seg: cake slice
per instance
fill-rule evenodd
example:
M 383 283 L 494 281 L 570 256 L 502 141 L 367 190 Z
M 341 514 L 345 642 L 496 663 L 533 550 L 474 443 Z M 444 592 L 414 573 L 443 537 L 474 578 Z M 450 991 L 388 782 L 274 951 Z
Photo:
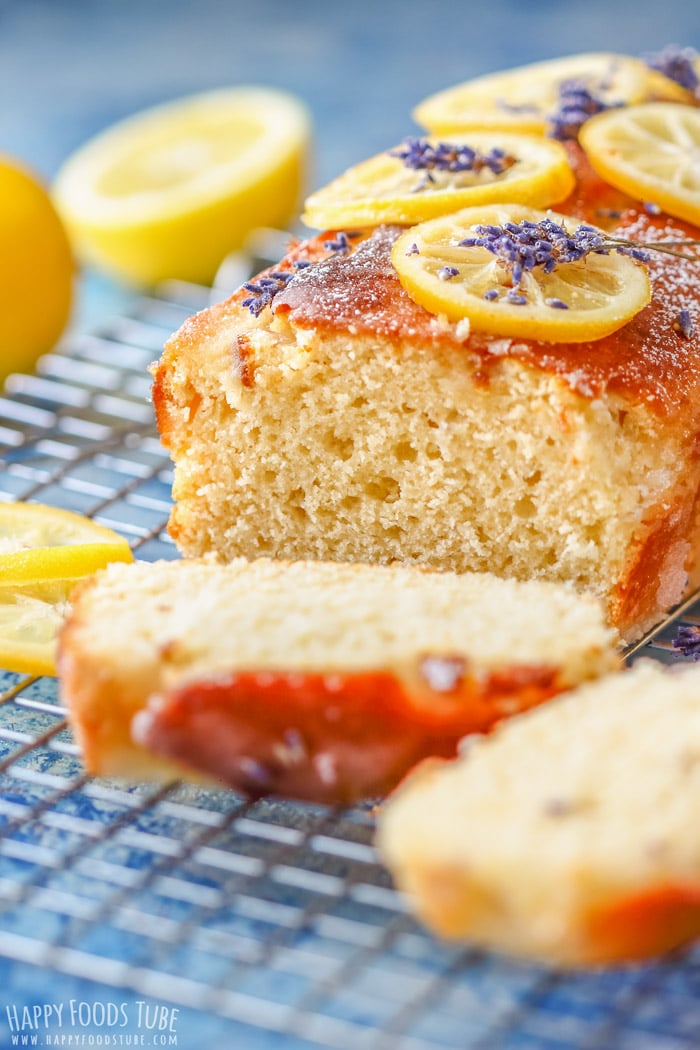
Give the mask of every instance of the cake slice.
M 419 916 L 438 934 L 514 954 L 566 965 L 613 963 L 662 953 L 700 935 L 700 667 L 690 665 L 670 670 L 643 660 L 631 670 L 606 677 L 498 727 L 489 737 L 472 741 L 460 760 L 428 763 L 407 780 L 380 812 L 377 845 Z
M 490 571 L 500 576 L 570 582 L 604 600 L 609 621 L 629 640 L 639 636 L 698 583 L 700 456 L 700 326 L 691 322 L 700 293 L 700 264 L 674 255 L 651 252 L 652 302 L 620 330 L 595 342 L 556 344 L 471 332 L 468 323 L 447 321 L 416 304 L 404 290 L 390 261 L 398 227 L 339 235 L 329 232 L 293 248 L 274 270 L 225 302 L 193 317 L 170 339 L 154 372 L 154 400 L 160 432 L 174 460 L 174 506 L 169 528 L 182 554 L 350 561 L 419 563 L 453 571 Z M 569 147 L 578 187 L 559 210 L 606 227 L 612 235 L 639 241 L 699 239 L 700 230 L 646 209 L 600 182 L 575 145 Z
M 386 793 L 417 762 L 428 755 L 455 756 L 459 739 L 620 665 L 620 658 L 598 602 L 552 583 L 504 581 L 490 575 L 439 573 L 412 567 L 237 559 L 223 566 L 208 558 L 109 568 L 73 594 L 72 611 L 60 638 L 58 662 L 61 694 L 90 773 L 135 778 L 186 776 L 211 778 L 253 795 L 272 793 L 322 802 L 345 802 Z

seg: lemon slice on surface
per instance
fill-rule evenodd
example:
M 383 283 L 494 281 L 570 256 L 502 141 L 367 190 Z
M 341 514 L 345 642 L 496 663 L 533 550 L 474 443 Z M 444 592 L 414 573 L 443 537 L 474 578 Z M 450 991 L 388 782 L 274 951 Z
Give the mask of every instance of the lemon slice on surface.
M 88 142 L 66 161 L 54 183 L 54 200 L 74 238 L 80 258 L 130 282 L 149 285 L 169 277 L 209 284 L 224 256 L 241 245 L 251 230 L 259 226 L 283 227 L 295 213 L 302 194 L 310 136 L 310 119 L 304 104 L 285 92 L 255 87 L 239 87 L 204 93 L 154 107 L 117 123 Z
M 309 226 L 320 229 L 373 226 L 385 223 L 412 224 L 474 204 L 508 200 L 542 207 L 562 201 L 574 189 L 575 179 L 564 149 L 559 143 L 531 136 L 476 132 L 466 141 L 439 142 L 425 139 L 407 140 L 405 146 L 383 153 L 351 168 L 307 199 L 302 219 Z M 431 164 L 425 167 L 412 167 L 396 154 L 401 151 L 413 156 L 413 163 Z M 459 167 L 470 155 L 472 150 L 477 158 L 472 169 Z M 437 166 L 435 153 L 446 166 L 450 155 L 457 170 Z M 429 152 L 433 162 L 423 160 Z
M 629 56 L 605 52 L 581 54 L 537 63 L 479 77 L 432 95 L 415 108 L 413 115 L 417 123 L 434 134 L 452 134 L 469 128 L 492 128 L 543 134 L 550 118 L 558 108 L 560 86 L 568 81 L 581 81 L 590 92 L 606 104 L 629 104 L 641 102 L 665 89 L 664 97 L 678 98 L 678 86 L 658 72 L 650 70 L 642 60 Z
M 0 383 L 10 372 L 32 372 L 39 356 L 52 348 L 68 322 L 73 298 L 74 263 L 67 233 L 52 203 L 47 190 L 36 176 L 12 158 L 0 156 L 0 283 L 2 308 L 0 312 Z
M 588 121 L 581 130 L 580 141 L 593 167 L 607 182 L 638 200 L 654 202 L 669 214 L 700 225 L 700 109 L 673 103 L 657 102 L 602 113 Z
M 613 251 L 609 255 L 590 254 L 578 262 L 559 263 L 550 274 L 539 268 L 526 271 L 515 289 L 511 270 L 484 247 L 464 247 L 460 242 L 478 234 L 475 227 L 551 220 L 572 234 L 579 224 L 572 217 L 511 205 L 495 205 L 487 207 L 472 208 L 415 226 L 399 236 L 392 250 L 392 261 L 403 287 L 414 300 L 432 312 L 456 321 L 468 318 L 473 329 L 501 335 L 535 339 L 547 342 L 574 342 L 600 339 L 621 327 L 650 301 L 650 280 L 643 265 Z M 515 293 L 517 301 L 509 299 Z
M 36 674 L 54 674 L 56 637 L 69 603 L 70 593 L 77 582 L 113 561 L 132 562 L 133 555 L 125 538 L 79 514 L 44 505 L 19 503 L 0 504 L 0 668 L 11 671 Z
M 55 660 L 57 636 L 69 607 L 70 592 L 77 581 L 73 580 L 17 589 L 0 587 L 0 667 L 7 671 L 36 675 L 56 675 Z

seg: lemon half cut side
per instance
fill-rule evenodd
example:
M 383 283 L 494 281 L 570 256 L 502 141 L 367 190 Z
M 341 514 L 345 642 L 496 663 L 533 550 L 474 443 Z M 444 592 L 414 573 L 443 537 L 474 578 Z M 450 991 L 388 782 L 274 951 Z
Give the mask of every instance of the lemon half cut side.
M 543 212 L 516 205 L 495 205 L 469 209 L 415 226 L 399 236 L 392 250 L 392 263 L 406 292 L 423 307 L 454 322 L 467 318 L 474 329 L 495 334 L 553 342 L 580 342 L 600 339 L 623 326 L 649 302 L 652 288 L 644 265 L 616 252 L 588 255 L 580 261 L 561 263 L 550 274 L 540 267 L 525 272 L 516 290 L 513 286 L 512 272 L 483 246 L 463 246 L 460 242 L 474 236 L 478 227 L 551 220 L 573 233 L 579 222 L 557 212 Z M 518 292 L 515 302 L 509 298 L 513 290 Z
M 203 93 L 156 106 L 121 121 L 94 137 L 69 157 L 57 175 L 53 189 L 54 200 L 74 239 L 79 257 L 131 283 L 151 285 L 167 277 L 209 284 L 224 256 L 242 245 L 251 230 L 259 226 L 284 227 L 296 212 L 304 187 L 312 123 L 305 105 L 293 95 L 269 88 L 242 86 Z

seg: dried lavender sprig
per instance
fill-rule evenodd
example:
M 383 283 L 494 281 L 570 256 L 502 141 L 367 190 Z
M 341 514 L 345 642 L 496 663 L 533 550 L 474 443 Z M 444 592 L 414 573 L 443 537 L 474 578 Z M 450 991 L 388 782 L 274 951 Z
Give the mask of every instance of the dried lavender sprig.
M 699 248 L 700 240 L 676 240 L 643 242 L 611 236 L 588 224 L 581 224 L 570 232 L 549 217 L 536 222 L 525 220 L 519 223 L 506 223 L 502 225 L 478 225 L 474 229 L 477 236 L 465 238 L 458 243 L 465 247 L 483 247 L 513 268 L 513 280 L 519 284 L 524 273 L 539 267 L 550 274 L 558 263 L 577 262 L 589 254 L 609 254 L 612 250 L 644 263 L 649 262 L 653 252 L 668 254 L 691 261 L 700 262 L 700 254 L 678 250 L 682 248 Z
M 591 117 L 606 110 L 620 107 L 622 102 L 608 102 L 593 93 L 583 80 L 566 80 L 560 84 L 558 107 L 548 118 L 550 136 L 561 141 L 577 140 L 581 126 Z
M 484 154 L 466 144 L 456 144 L 440 142 L 432 144 L 428 139 L 408 136 L 400 146 L 388 151 L 389 155 L 401 159 L 406 167 L 415 170 L 436 170 L 454 173 L 465 171 L 479 172 L 486 168 L 496 175 L 500 175 L 515 164 L 518 159 L 503 150 L 496 148 Z
M 502 225 L 479 225 L 474 228 L 476 236 L 468 237 L 458 243 L 465 247 L 482 247 L 498 257 L 500 261 L 511 268 L 514 284 L 519 285 L 525 273 L 539 267 L 547 274 L 551 273 L 559 263 L 577 262 L 589 254 L 609 254 L 612 250 L 631 256 L 639 261 L 647 261 L 648 257 L 645 251 L 634 242 L 610 241 L 603 232 L 588 224 L 581 224 L 571 233 L 549 217 L 536 222 L 525 220 L 518 223 L 507 222 Z
M 341 231 L 336 234 L 335 239 L 324 241 L 324 247 L 330 251 L 339 254 L 346 254 L 350 252 L 352 247 L 347 233 Z
M 294 271 L 273 271 L 269 274 L 260 278 L 256 281 L 249 281 L 244 283 L 243 288 L 253 294 L 242 301 L 242 305 L 250 310 L 253 315 L 257 317 L 266 307 L 271 304 L 275 296 L 288 285 L 295 275 Z
M 684 308 L 679 311 L 678 316 L 674 322 L 673 326 L 675 331 L 686 339 L 692 339 L 694 332 L 694 326 L 691 314 L 689 309 Z
M 664 47 L 660 51 L 642 56 L 645 62 L 652 69 L 660 72 L 686 89 L 697 94 L 700 87 L 700 79 L 696 70 L 696 61 L 700 57 L 695 49 L 691 47 L 681 47 L 672 44 Z
M 293 261 L 291 270 L 285 271 L 272 271 L 254 281 L 245 282 L 242 287 L 252 294 L 242 300 L 242 306 L 246 307 L 255 317 L 259 316 L 266 307 L 272 305 L 274 299 L 277 294 L 287 287 L 290 282 L 299 272 L 317 264 L 309 260 L 301 260 Z M 339 230 L 334 239 L 325 241 L 323 246 L 329 251 L 336 254 L 347 254 L 353 249 L 350 239 L 352 235 Z
M 700 660 L 700 628 L 693 625 L 681 624 L 678 628 L 676 634 L 671 643 L 673 648 L 677 650 L 679 654 L 690 657 L 694 660 Z

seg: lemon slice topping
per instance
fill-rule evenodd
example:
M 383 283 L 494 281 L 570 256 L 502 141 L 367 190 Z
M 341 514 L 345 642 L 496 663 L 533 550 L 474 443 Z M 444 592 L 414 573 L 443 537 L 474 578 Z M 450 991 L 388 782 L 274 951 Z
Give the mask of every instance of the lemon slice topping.
M 532 136 L 475 132 L 465 141 L 442 142 L 429 139 L 407 139 L 403 145 L 353 167 L 308 198 L 302 218 L 307 225 L 318 229 L 355 228 L 386 223 L 412 224 L 471 205 L 496 201 L 510 201 L 542 207 L 562 201 L 573 189 L 575 182 L 564 148 L 560 144 Z
M 70 593 L 77 582 L 113 561 L 133 561 L 133 555 L 126 540 L 112 531 L 79 514 L 41 504 L 9 503 L 0 505 L 0 667 L 6 670 L 35 674 L 54 674 L 56 637 L 69 603 Z
M 700 223 L 700 109 L 679 104 L 658 102 L 609 111 L 593 118 L 582 127 L 580 141 L 593 167 L 607 182 L 638 200 L 653 202 L 672 215 L 696 224 Z
M 650 301 L 650 282 L 644 265 L 612 247 L 603 232 L 556 213 L 538 211 L 515 205 L 495 205 L 469 209 L 415 226 L 398 237 L 392 251 L 392 261 L 403 287 L 417 303 L 455 322 L 467 318 L 475 330 L 552 342 L 574 342 L 600 339 L 621 327 Z
M 241 87 L 208 92 L 168 103 L 132 116 L 99 134 L 66 160 L 54 183 L 54 199 L 72 234 L 81 260 L 97 265 L 130 282 L 150 285 L 167 277 L 209 283 L 226 253 L 239 247 L 256 226 L 283 226 L 294 216 L 303 188 L 311 125 L 306 108 L 293 95 L 265 88 Z
M 433 134 L 450 135 L 472 128 L 490 128 L 544 134 L 552 115 L 557 109 L 562 85 L 576 81 L 607 106 L 642 102 L 653 96 L 678 98 L 679 87 L 658 72 L 650 70 L 641 59 L 613 53 L 589 53 L 536 63 L 510 70 L 480 77 L 432 95 L 417 106 L 413 115 L 418 124 Z

